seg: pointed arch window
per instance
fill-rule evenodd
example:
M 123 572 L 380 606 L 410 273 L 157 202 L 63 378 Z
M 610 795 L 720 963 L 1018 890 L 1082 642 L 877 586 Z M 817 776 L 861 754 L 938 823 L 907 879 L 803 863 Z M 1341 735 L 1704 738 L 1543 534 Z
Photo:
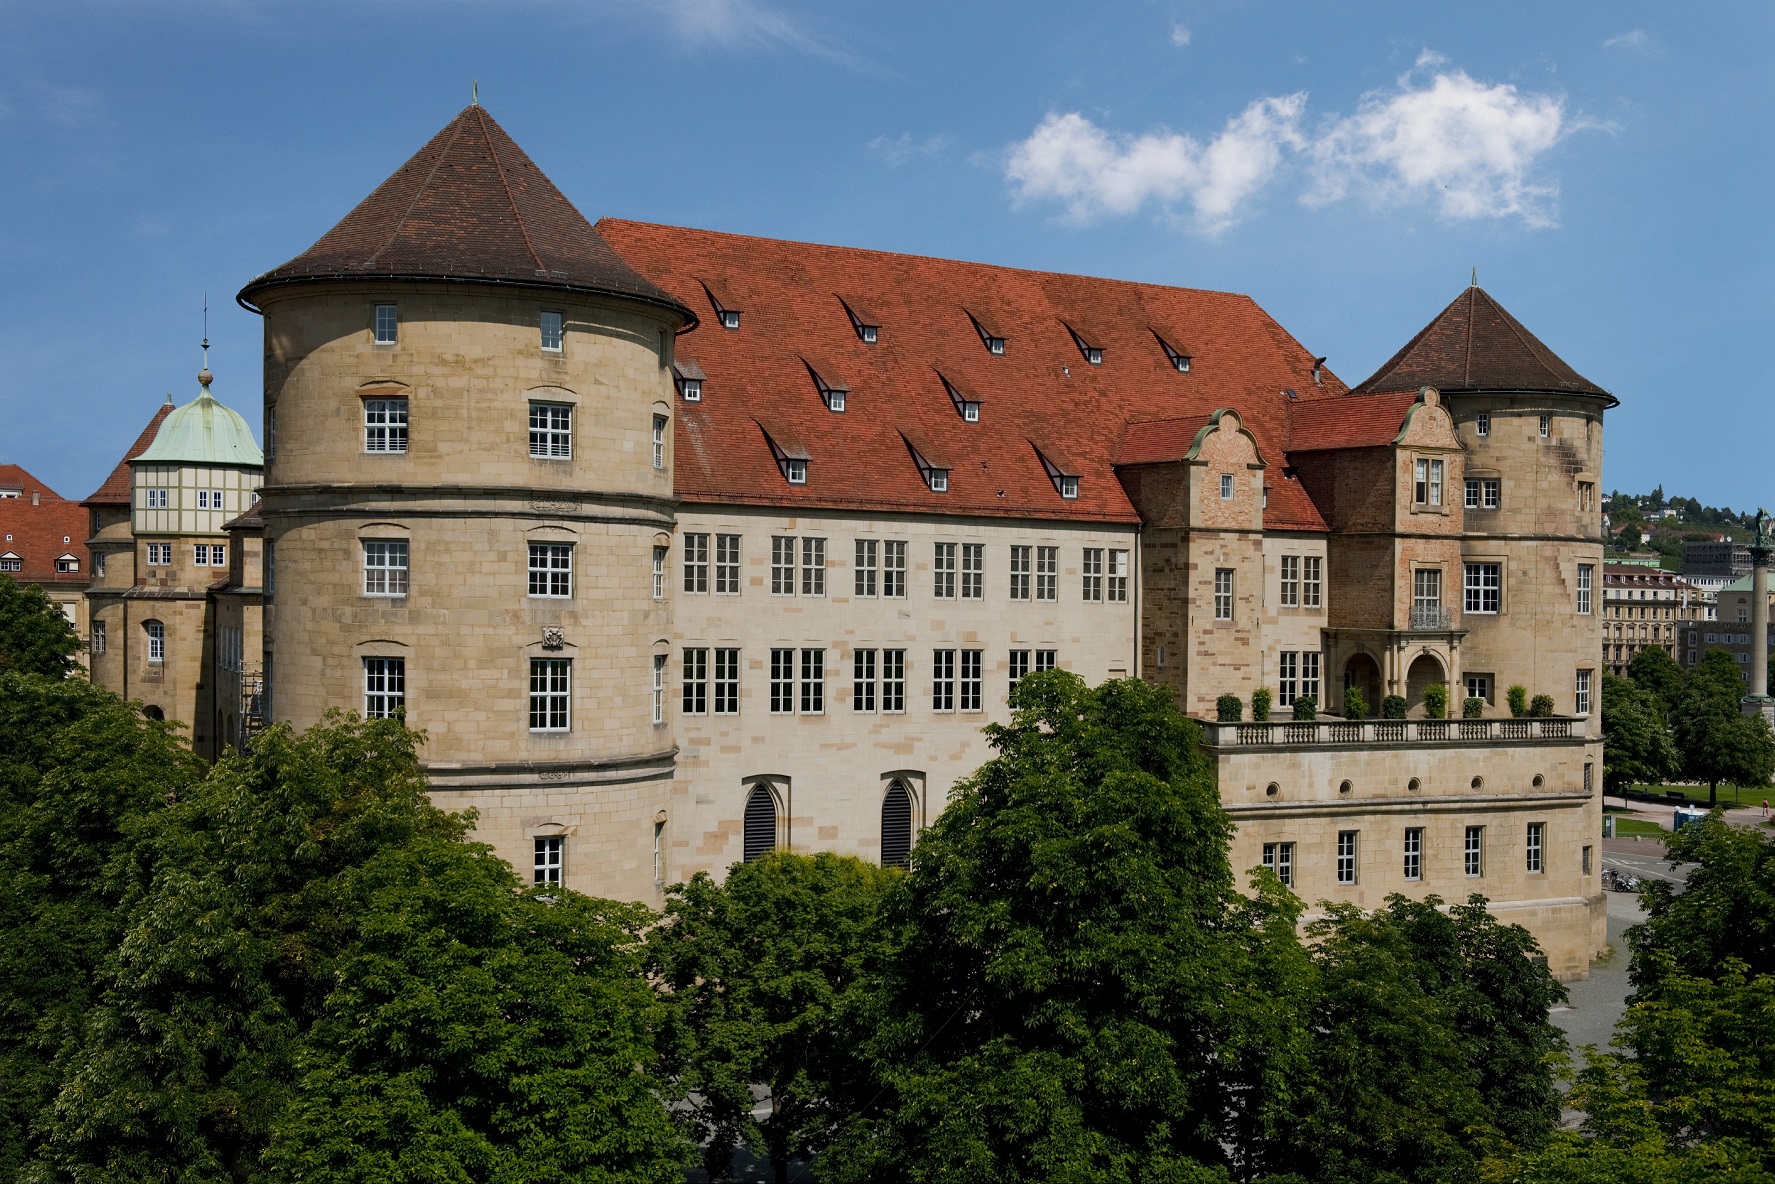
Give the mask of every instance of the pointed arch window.
M 775 796 L 767 785 L 760 783 L 753 786 L 746 802 L 743 829 L 743 862 L 752 862 L 775 849 L 777 842 L 777 808 Z
M 912 804 L 910 794 L 902 781 L 895 779 L 889 785 L 881 806 L 881 864 L 885 867 L 909 867 L 912 842 Z

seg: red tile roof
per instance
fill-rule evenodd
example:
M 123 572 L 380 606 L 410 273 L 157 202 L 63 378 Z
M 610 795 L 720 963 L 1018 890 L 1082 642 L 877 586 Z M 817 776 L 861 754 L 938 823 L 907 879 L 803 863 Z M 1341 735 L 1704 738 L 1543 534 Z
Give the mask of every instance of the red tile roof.
M 1201 420 L 1216 408 L 1234 407 L 1273 466 L 1282 458 L 1289 425 L 1286 388 L 1312 389 L 1313 356 L 1246 296 L 604 219 L 596 228 L 639 273 L 701 312 L 713 312 L 712 297 L 742 313 L 738 330 L 724 330 L 712 315 L 677 341 L 677 353 L 707 374 L 700 403 L 679 403 L 676 445 L 677 492 L 686 502 L 1138 522 L 1113 469 L 1129 421 Z M 1323 522 L 1297 483 L 1277 480 L 1270 502 L 1273 524 L 1323 530 Z M 782 444 L 790 438 L 810 455 L 806 486 L 787 485 L 760 428 Z M 948 493 L 931 492 L 908 451 L 906 440 L 942 453 L 926 459 L 951 466 Z M 850 388 L 842 415 L 826 410 L 807 362 L 832 369 Z M 1078 468 L 1079 497 L 1061 499 L 1037 452 Z M 875 346 L 860 341 L 843 302 L 867 308 L 881 330 Z M 963 421 L 943 380 L 983 403 L 978 424 Z M 1003 356 L 990 355 L 969 317 L 1008 342 Z M 1101 367 L 1088 364 L 1067 326 L 1104 351 Z M 1158 338 L 1193 357 L 1189 374 L 1179 374 Z M 1345 387 L 1326 370 L 1325 394 L 1343 394 Z
M 97 490 L 80 504 L 84 506 L 114 506 L 129 507 L 133 501 L 130 462 L 143 453 L 153 442 L 163 420 L 176 409 L 169 400 L 160 406 L 151 420 L 124 456 Z
M 1181 461 L 1189 453 L 1199 432 L 1213 421 L 1209 414 L 1174 419 L 1132 422 L 1126 425 L 1121 442 L 1113 457 L 1113 463 L 1118 466 Z
M 0 492 L 18 491 L 18 497 L 0 496 L 0 555 L 17 555 L 22 561 L 22 571 L 9 573 L 15 580 L 47 586 L 84 587 L 90 579 L 88 554 L 85 545 L 88 530 L 87 513 L 79 504 L 67 501 L 19 466 L 0 464 Z M 56 559 L 71 554 L 78 560 L 80 571 L 67 574 L 56 572 Z
M 1419 391 L 1413 390 L 1345 396 L 1341 398 L 1309 400 L 1295 403 L 1291 408 L 1290 452 L 1314 451 L 1389 445 L 1399 436 L 1408 409 L 1419 401 Z
M 1436 386 L 1439 390 L 1517 390 L 1598 395 L 1615 402 L 1609 393 L 1580 375 L 1542 343 L 1484 290 L 1474 285 L 1465 290 L 1371 377 L 1355 388 L 1357 393 Z
M 667 306 L 688 317 L 689 312 L 627 266 L 578 211 L 482 107 L 469 106 L 306 252 L 251 281 L 236 298 L 249 307 L 254 295 L 277 284 L 346 278 L 457 279 L 617 294 Z

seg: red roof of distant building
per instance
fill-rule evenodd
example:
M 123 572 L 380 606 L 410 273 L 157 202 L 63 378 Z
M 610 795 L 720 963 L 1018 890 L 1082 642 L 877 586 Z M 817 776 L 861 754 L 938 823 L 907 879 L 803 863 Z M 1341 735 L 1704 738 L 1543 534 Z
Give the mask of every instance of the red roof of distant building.
M 0 556 L 19 558 L 22 570 L 6 573 L 21 582 L 55 586 L 84 587 L 90 580 L 86 550 L 87 514 L 78 504 L 67 501 L 18 465 L 0 465 Z M 77 572 L 63 573 L 56 570 L 57 559 L 72 555 L 78 564 Z
M 118 506 L 129 507 L 132 503 L 132 484 L 130 462 L 143 453 L 153 442 L 163 420 L 176 409 L 170 401 L 160 406 L 149 423 L 99 488 L 80 504 L 84 506 Z
M 1319 399 L 1295 403 L 1292 408 L 1289 450 L 1300 452 L 1389 445 L 1399 436 L 1409 409 L 1419 401 L 1421 395 L 1416 390 L 1355 395 L 1333 399 Z
M 1341 396 L 1346 388 L 1327 370 L 1313 387 L 1313 357 L 1247 296 L 603 219 L 596 228 L 629 263 L 663 289 L 706 314 L 719 306 L 741 312 L 738 330 L 725 330 L 713 314 L 677 341 L 677 356 L 706 374 L 700 402 L 679 402 L 676 442 L 677 495 L 689 502 L 1135 522 L 1139 519 L 1113 472 L 1129 421 L 1201 421 L 1216 408 L 1233 407 L 1273 465 L 1282 457 L 1289 430 L 1288 387 Z M 1269 524 L 1323 530 L 1323 521 L 1296 482 L 1277 480 L 1270 498 Z M 790 437 L 808 453 L 806 485 L 789 486 L 763 437 Z M 908 451 L 907 441 L 927 441 L 950 469 L 947 493 L 932 492 Z M 828 411 L 810 369 L 831 368 L 848 386 L 843 414 Z M 1063 499 L 1040 456 L 1078 468 L 1078 498 Z M 866 307 L 880 334 L 874 345 L 862 341 L 845 307 Z M 978 422 L 964 421 L 950 388 L 981 404 Z M 1188 373 L 1179 373 L 1159 339 L 1192 359 Z M 1102 353 L 1102 365 L 1091 365 L 1074 333 Z M 1003 355 L 990 354 L 982 334 L 1006 340 Z

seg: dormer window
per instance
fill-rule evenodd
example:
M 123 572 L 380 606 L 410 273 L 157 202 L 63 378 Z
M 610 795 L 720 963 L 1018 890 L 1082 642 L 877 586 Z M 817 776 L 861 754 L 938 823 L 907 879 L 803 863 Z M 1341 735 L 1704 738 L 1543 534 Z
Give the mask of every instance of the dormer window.
M 807 460 L 802 458 L 787 458 L 783 463 L 783 470 L 785 478 L 790 485 L 805 485 L 807 478 Z
M 765 439 L 787 484 L 801 486 L 807 484 L 808 462 L 809 458 L 807 452 L 798 446 L 784 443 L 761 424 L 760 428 L 764 430 Z
M 840 297 L 841 304 L 844 308 L 856 334 L 863 343 L 872 345 L 877 343 L 880 323 L 878 319 L 856 305 Z
M 0 555 L 0 572 L 20 572 L 22 568 L 22 557 L 14 552 L 9 551 Z
M 804 361 L 823 401 L 829 410 L 835 413 L 843 413 L 846 407 L 848 388 L 842 381 L 824 376 L 811 364 Z
M 77 573 L 80 568 L 78 559 L 70 554 L 65 554 L 56 560 L 56 569 L 58 573 L 63 574 Z
M 687 402 L 700 402 L 702 398 L 702 390 L 706 375 L 695 362 L 688 359 L 679 359 L 674 363 L 675 381 L 680 396 Z
M 980 414 L 980 400 L 961 390 L 940 373 L 939 377 L 957 412 L 965 422 L 974 423 L 979 422 Z
M 924 452 L 902 434 L 913 459 L 927 487 L 934 493 L 946 493 L 949 485 L 950 468 L 928 459 Z
M 1077 499 L 1079 480 L 1077 476 L 1061 476 L 1057 481 L 1057 486 L 1061 496 L 1066 499 Z
M 1078 498 L 1079 478 L 1076 472 L 1068 471 L 1070 467 L 1062 464 L 1037 446 L 1036 453 L 1046 473 L 1057 492 L 1063 499 L 1072 500 Z
M 949 470 L 941 468 L 933 468 L 926 471 L 926 478 L 931 492 L 942 493 L 948 492 Z
M 1103 350 L 1101 346 L 1093 344 L 1084 337 L 1070 325 L 1065 325 L 1068 331 L 1087 364 L 1094 366 L 1101 366 L 1103 358 Z
M 989 353 L 998 356 L 1004 355 L 1006 351 L 1006 339 L 990 331 L 980 320 L 969 313 L 969 319 Z
M 1155 331 L 1154 335 L 1161 346 L 1170 365 L 1179 373 L 1189 373 L 1191 369 L 1191 355 L 1187 351 L 1173 345 L 1162 336 Z
M 740 310 L 722 299 L 706 282 L 704 287 L 722 327 L 727 330 L 737 330 L 740 326 Z

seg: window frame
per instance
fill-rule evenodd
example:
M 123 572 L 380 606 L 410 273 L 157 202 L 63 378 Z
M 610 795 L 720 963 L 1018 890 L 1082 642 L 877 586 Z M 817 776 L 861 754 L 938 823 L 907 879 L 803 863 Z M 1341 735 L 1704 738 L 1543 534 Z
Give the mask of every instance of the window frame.
M 1301 608 L 1306 609 L 1318 609 L 1322 607 L 1323 571 L 1323 557 L 1316 555 L 1302 555 L 1301 595 Z
M 1358 883 L 1359 830 L 1341 830 L 1337 833 L 1336 860 L 1336 882 L 1342 886 L 1352 886 Z
M 1525 873 L 1534 875 L 1545 874 L 1545 821 L 1536 821 L 1525 824 Z
M 662 472 L 665 468 L 667 417 L 656 413 L 652 418 L 651 451 L 652 469 Z
M 1033 548 L 1028 545 L 1012 545 L 1010 549 L 1008 598 L 1012 601 L 1026 602 L 1031 600 L 1032 590 Z
M 533 884 L 560 887 L 564 879 L 564 859 L 565 835 L 533 836 Z
M 402 539 L 361 539 L 362 591 L 363 596 L 382 598 L 403 598 L 408 595 L 410 586 L 410 541 Z M 380 588 L 373 587 L 372 575 L 381 572 Z M 373 552 L 379 552 L 383 562 L 372 564 Z M 393 562 L 398 552 L 399 563 Z
M 364 720 L 394 718 L 405 712 L 405 657 L 366 656 L 362 659 L 363 679 L 363 716 Z
M 800 595 L 806 597 L 824 597 L 826 593 L 826 538 L 817 536 L 801 536 L 800 553 Z
M 1423 827 L 1405 827 L 1404 831 L 1402 851 L 1402 878 L 1409 882 L 1417 882 L 1423 880 Z
M 1299 607 L 1300 597 L 1300 556 L 1284 555 L 1279 558 L 1279 605 L 1284 608 Z
M 536 400 L 528 400 L 529 456 L 533 459 L 555 461 L 569 461 L 573 459 L 573 437 L 574 404 Z
M 163 622 L 156 620 L 143 621 L 143 628 L 148 640 L 146 661 L 151 664 L 165 664 L 165 628 Z
M 1107 548 L 1107 565 L 1105 579 L 1105 600 L 1109 603 L 1129 603 L 1130 566 L 1131 562 L 1130 550 L 1121 548 Z
M 795 596 L 797 576 L 797 536 L 780 536 L 772 535 L 771 573 L 771 595 L 776 596 Z
M 798 713 L 802 715 L 822 715 L 826 713 L 825 678 L 825 647 L 801 647 L 800 652 L 800 672 L 798 706 Z
M 880 540 L 859 538 L 854 540 L 853 557 L 853 597 L 875 599 L 879 584 Z
M 1484 835 L 1485 827 L 1481 825 L 1467 825 L 1464 830 L 1463 847 L 1463 878 L 1480 879 L 1484 877 Z
M 362 399 L 363 452 L 367 455 L 404 455 L 408 453 L 410 441 L 410 398 L 403 396 Z
M 959 544 L 951 542 L 935 542 L 933 546 L 932 581 L 934 599 L 959 599 L 957 585 Z
M 1585 717 L 1591 714 L 1593 709 L 1594 673 L 1591 668 L 1581 668 L 1575 671 L 1574 688 L 1574 716 Z
M 1463 614 L 1501 615 L 1502 603 L 1503 563 L 1496 561 L 1463 562 Z
M 882 542 L 882 599 L 903 599 L 907 598 L 908 554 L 908 542 L 904 540 L 884 540 Z
M 528 597 L 543 599 L 573 599 L 573 564 L 575 548 L 573 544 L 549 541 L 527 542 Z M 564 567 L 556 562 L 563 557 L 565 561 Z M 539 553 L 543 562 L 539 567 Z
M 529 659 L 530 675 L 528 696 L 530 732 L 534 734 L 563 734 L 571 731 L 572 715 L 572 658 L 533 657 Z
M 1101 603 L 1104 599 L 1104 548 L 1081 548 L 1081 601 L 1088 603 Z
M 955 712 L 956 670 L 956 649 L 933 649 L 932 690 L 932 712 L 946 714 Z
M 777 646 L 770 649 L 770 715 L 795 715 L 795 648 Z
M 706 595 L 709 588 L 709 532 L 684 532 L 682 547 L 682 591 L 690 595 Z
M 1236 585 L 1234 578 L 1235 569 L 1217 567 L 1214 571 L 1213 599 L 1214 621 L 1234 621 Z
M 881 652 L 880 710 L 882 714 L 904 714 L 906 710 L 907 677 L 906 650 L 899 648 L 884 648 Z
M 984 544 L 976 543 L 963 543 L 960 548 L 961 560 L 959 598 L 963 600 L 984 600 Z
M 983 710 L 983 651 L 979 649 L 964 649 L 959 651 L 959 669 L 957 675 L 957 691 L 956 710 L 961 713 L 977 713 Z
M 564 353 L 565 328 L 566 324 L 564 314 L 559 311 L 543 309 L 538 313 L 539 347 L 544 353 Z
M 1577 615 L 1593 615 L 1594 564 L 1579 563 L 1577 567 L 1577 573 L 1575 594 Z
M 689 646 L 681 648 L 681 716 L 700 716 L 709 714 L 709 648 L 700 646 Z
M 738 647 L 715 647 L 713 651 L 714 667 L 712 681 L 712 714 L 734 716 L 740 714 L 740 651 Z
M 874 714 L 876 710 L 877 690 L 878 649 L 871 647 L 855 647 L 852 652 L 852 713 Z
M 1263 843 L 1261 857 L 1263 866 L 1270 870 L 1284 887 L 1292 888 L 1294 883 L 1293 868 L 1293 850 L 1295 845 L 1291 840 Z
M 741 594 L 741 572 L 742 566 L 741 535 L 736 533 L 715 533 L 715 541 L 713 594 L 737 596 Z
M 1036 549 L 1035 602 L 1057 603 L 1058 581 L 1058 546 L 1046 546 L 1038 545 Z
M 373 305 L 372 322 L 372 344 L 378 346 L 396 346 L 399 341 L 399 328 L 398 305 L 379 303 Z

